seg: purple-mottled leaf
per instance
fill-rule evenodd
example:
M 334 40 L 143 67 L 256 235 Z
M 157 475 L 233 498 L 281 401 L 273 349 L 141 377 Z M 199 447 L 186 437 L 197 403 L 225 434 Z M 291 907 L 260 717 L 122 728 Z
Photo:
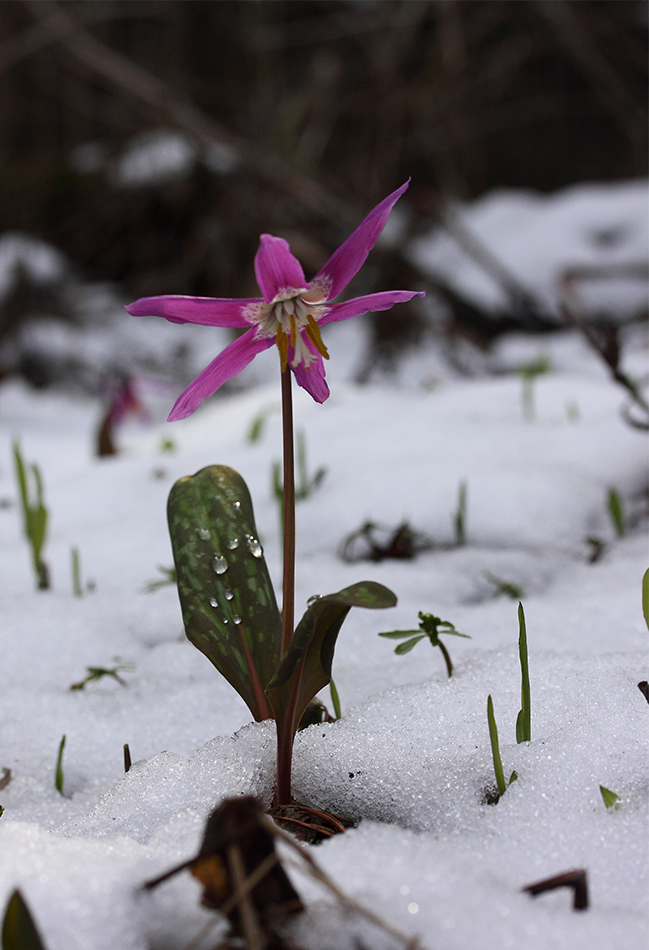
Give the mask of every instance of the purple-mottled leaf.
M 264 689 L 278 667 L 281 636 L 281 619 L 256 529 L 251 499 L 245 482 L 237 472 L 225 466 L 212 465 L 175 483 L 169 496 L 168 515 L 182 613 L 187 637 L 213 664 L 243 698 L 257 721 L 272 717 Z
M 266 692 L 278 725 L 278 732 L 293 737 L 301 717 L 312 698 L 330 681 L 333 657 L 337 637 L 343 622 L 352 606 L 379 609 L 395 606 L 397 600 L 393 592 L 378 583 L 366 581 L 351 586 L 339 592 L 318 598 L 311 603 L 297 627 L 290 644 L 275 675 L 268 684 Z

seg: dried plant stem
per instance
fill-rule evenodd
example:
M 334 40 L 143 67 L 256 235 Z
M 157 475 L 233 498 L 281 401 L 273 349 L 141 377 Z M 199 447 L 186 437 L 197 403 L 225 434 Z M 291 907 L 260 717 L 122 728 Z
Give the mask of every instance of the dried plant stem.
M 287 365 L 282 371 L 282 416 L 283 438 L 283 593 L 282 616 L 281 655 L 285 654 L 293 634 L 294 618 L 295 562 L 295 497 L 294 452 L 292 392 L 291 370 Z

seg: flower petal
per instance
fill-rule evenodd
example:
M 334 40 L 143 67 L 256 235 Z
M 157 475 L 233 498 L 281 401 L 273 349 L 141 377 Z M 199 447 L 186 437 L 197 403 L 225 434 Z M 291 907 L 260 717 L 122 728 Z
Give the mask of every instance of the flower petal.
M 374 208 L 346 241 L 338 248 L 312 281 L 312 285 L 320 285 L 326 288 L 327 300 L 335 298 L 347 285 L 360 269 L 383 229 L 394 205 L 398 199 L 406 190 L 409 184 L 409 180 Z
M 141 298 L 126 307 L 129 314 L 137 316 L 161 316 L 174 323 L 190 323 L 213 326 L 228 327 L 243 327 L 251 325 L 242 315 L 243 308 L 248 305 L 261 302 L 259 298 L 239 299 L 195 297 L 180 295 L 165 295 Z
M 318 354 L 316 359 L 312 361 L 308 370 L 302 362 L 295 368 L 291 368 L 296 380 L 297 384 L 308 392 L 316 402 L 322 403 L 330 396 L 330 391 L 325 379 L 325 371 L 322 357 Z
M 228 346 L 194 380 L 180 396 L 169 414 L 168 421 L 174 421 L 187 417 L 197 409 L 202 400 L 212 395 L 226 382 L 246 367 L 257 354 L 270 347 L 274 342 L 274 338 L 265 338 L 255 339 L 256 329 L 252 328 Z
M 310 286 L 306 280 L 300 263 L 291 252 L 288 242 L 284 239 L 263 233 L 260 237 L 260 245 L 255 257 L 254 265 L 257 281 L 265 301 L 269 303 L 284 292 L 306 289 Z
M 318 321 L 319 326 L 323 326 L 329 323 L 341 321 L 370 312 L 387 310 L 398 303 L 410 301 L 414 296 L 425 297 L 425 291 L 386 291 L 354 298 L 338 304 L 331 305 L 328 311 Z

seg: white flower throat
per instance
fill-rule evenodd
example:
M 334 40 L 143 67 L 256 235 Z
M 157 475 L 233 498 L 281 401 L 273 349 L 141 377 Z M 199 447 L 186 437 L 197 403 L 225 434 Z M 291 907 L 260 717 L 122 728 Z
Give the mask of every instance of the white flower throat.
M 269 303 L 256 304 L 253 312 L 246 314 L 252 322 L 257 324 L 259 334 L 266 337 L 275 336 L 283 371 L 288 363 L 289 346 L 293 348 L 294 354 L 290 362 L 293 369 L 302 363 L 307 370 L 311 363 L 317 357 L 308 346 L 303 336 L 304 332 L 319 354 L 325 359 L 329 359 L 329 354 L 322 340 L 317 320 L 328 310 L 323 304 L 325 298 L 320 289 L 312 288 L 304 291 L 288 290 L 277 297 L 281 298 Z

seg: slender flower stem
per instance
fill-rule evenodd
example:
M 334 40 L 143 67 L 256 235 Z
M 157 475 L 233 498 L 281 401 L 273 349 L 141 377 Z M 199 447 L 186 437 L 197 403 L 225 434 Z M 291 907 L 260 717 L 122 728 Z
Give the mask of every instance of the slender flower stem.
M 283 442 L 283 595 L 282 618 L 281 656 L 285 654 L 293 634 L 294 620 L 295 558 L 295 495 L 293 417 L 292 398 L 292 383 L 290 367 L 285 366 L 281 375 Z

